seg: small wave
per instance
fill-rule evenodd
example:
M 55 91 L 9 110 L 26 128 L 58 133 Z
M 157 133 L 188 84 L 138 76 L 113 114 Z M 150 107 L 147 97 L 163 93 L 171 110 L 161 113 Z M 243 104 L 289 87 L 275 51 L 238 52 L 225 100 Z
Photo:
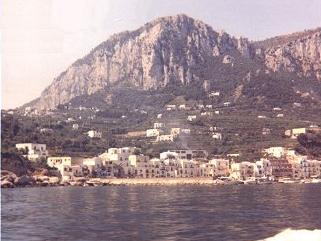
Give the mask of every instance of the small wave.
M 311 241 L 321 241 L 321 230 L 316 230 L 318 229 L 313 230 L 309 230 L 303 229 L 299 230 L 287 229 L 279 233 L 272 237 L 267 238 L 260 241 L 300 241 L 304 240 Z

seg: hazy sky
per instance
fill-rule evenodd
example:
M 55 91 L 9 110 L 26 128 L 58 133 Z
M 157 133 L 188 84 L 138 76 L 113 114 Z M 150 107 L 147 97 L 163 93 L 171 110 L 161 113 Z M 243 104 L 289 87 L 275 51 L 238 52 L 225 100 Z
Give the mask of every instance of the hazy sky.
M 2 88 L 1 92 L 2 108 L 12 108 L 23 104 L 39 96 L 42 90 L 52 82 L 53 78 L 63 71 L 73 62 L 84 55 L 101 42 L 107 39 L 111 34 L 125 30 L 132 30 L 157 17 L 185 13 L 192 17 L 202 20 L 218 30 L 223 29 L 234 36 L 243 36 L 255 40 L 321 26 L 321 0 L 0 0 L 1 22 L 1 76 Z

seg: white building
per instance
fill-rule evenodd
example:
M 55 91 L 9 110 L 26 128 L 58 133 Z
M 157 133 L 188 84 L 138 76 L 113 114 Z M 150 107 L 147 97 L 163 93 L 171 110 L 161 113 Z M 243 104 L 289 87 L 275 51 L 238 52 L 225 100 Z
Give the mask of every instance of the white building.
M 171 128 L 171 135 L 174 135 L 172 136 L 177 137 L 181 132 L 181 128 Z
M 71 166 L 72 162 L 71 164 L 72 160 L 71 157 L 67 156 L 63 156 L 61 157 L 48 157 L 47 160 L 47 165 L 51 167 L 59 168 L 59 166 Z
M 222 104 L 226 107 L 229 107 L 231 104 L 231 102 L 225 102 Z
M 181 110 L 185 110 L 186 109 L 186 105 L 185 104 L 181 104 L 181 106 L 180 104 L 178 108 Z
M 213 177 L 225 177 L 229 176 L 229 160 L 225 159 L 213 159 L 209 161 L 209 164 L 212 165 L 213 169 Z
M 166 110 L 169 111 L 176 110 L 176 105 L 172 105 L 168 104 L 170 105 L 166 105 Z
M 198 163 L 192 160 L 185 160 L 179 159 L 181 160 L 177 160 L 176 164 L 177 168 L 174 172 L 175 177 L 181 177 L 185 178 L 190 177 L 199 177 L 201 174 L 200 169 Z
M 296 139 L 300 134 L 306 134 L 307 130 L 306 128 L 296 128 L 292 129 L 291 133 L 291 137 L 292 139 Z
M 269 135 L 271 132 L 272 131 L 268 128 L 263 128 L 262 131 L 262 135 Z
M 242 162 L 240 163 L 232 163 L 231 166 L 231 177 L 237 180 L 246 180 L 255 178 L 256 170 L 256 165 L 255 163 L 247 162 Z
M 83 160 L 83 166 L 87 167 L 91 175 L 92 173 L 93 175 L 94 171 L 98 171 L 103 166 L 103 162 L 101 158 L 97 157 L 92 157 L 94 158 L 87 158 Z
M 78 130 L 79 128 L 79 124 L 76 124 L 76 123 L 72 125 L 72 129 L 74 130 Z
M 66 165 L 62 165 L 58 167 L 58 169 L 61 175 L 62 181 L 68 181 L 73 180 L 74 177 L 79 177 L 83 176 L 83 170 L 81 166 L 79 165 L 71 165 L 73 166 Z
M 48 151 L 46 150 L 46 146 L 45 144 L 29 143 L 19 143 L 15 145 L 18 150 L 24 151 L 25 154 L 23 156 L 32 161 L 36 161 L 41 159 L 43 158 L 45 159 L 48 155 Z
M 207 111 L 205 112 L 201 112 L 201 116 L 212 116 L 212 113 Z
M 267 178 L 272 177 L 272 166 L 270 161 L 266 159 L 261 159 L 260 161 L 256 161 L 256 165 L 255 176 L 258 177 L 263 178 Z
M 146 136 L 149 137 L 154 137 L 159 136 L 162 132 L 161 130 L 157 129 L 147 129 L 146 132 Z
M 220 92 L 218 91 L 214 91 L 212 92 L 208 95 L 211 99 L 211 97 L 216 97 L 220 96 Z
M 181 129 L 181 133 L 186 134 L 190 134 L 191 132 L 191 130 L 187 128 L 183 129 Z
M 184 159 L 188 160 L 197 159 L 206 159 L 208 156 L 208 152 L 204 150 L 194 150 L 188 149 L 190 150 L 169 150 L 169 153 L 176 153 L 176 157 L 179 159 Z M 160 155 L 162 160 L 162 152 Z M 165 153 L 167 153 L 166 151 Z
M 165 126 L 165 124 L 163 123 L 157 122 L 153 124 L 154 128 L 155 129 L 164 128 Z
M 160 154 L 160 158 L 161 160 L 170 159 L 176 159 L 178 158 L 178 154 L 176 152 L 172 151 L 167 151 L 165 152 L 161 152 Z
M 266 149 L 265 148 L 264 153 L 265 153 L 271 156 L 278 158 L 280 158 L 285 155 L 286 151 L 286 148 L 282 147 L 271 147 Z
M 162 114 L 157 114 L 157 119 L 161 119 L 162 118 Z
M 301 179 L 312 178 L 320 178 L 321 176 L 321 161 L 302 159 L 304 160 L 293 162 L 292 161 L 293 174 L 293 178 Z
M 222 133 L 217 132 L 213 132 L 215 133 L 212 133 L 212 138 L 216 140 L 222 140 Z
M 87 132 L 87 135 L 91 138 L 100 138 L 98 139 L 102 138 L 102 132 L 94 130 L 91 130 Z
M 175 138 L 173 135 L 169 134 L 170 135 L 161 135 L 157 136 L 156 141 L 159 142 L 173 142 Z
M 191 121 L 196 120 L 197 116 L 195 115 L 189 115 L 187 118 L 188 121 Z

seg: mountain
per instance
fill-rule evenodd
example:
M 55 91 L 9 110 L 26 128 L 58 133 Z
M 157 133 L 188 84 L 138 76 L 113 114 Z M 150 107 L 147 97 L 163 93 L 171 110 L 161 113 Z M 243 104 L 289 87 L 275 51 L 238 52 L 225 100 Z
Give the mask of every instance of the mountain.
M 216 32 L 209 25 L 182 14 L 181 15 L 159 18 L 134 31 L 115 34 L 92 50 L 87 56 L 74 62 L 68 69 L 55 78 L 52 84 L 43 91 L 40 97 L 26 105 L 41 109 L 53 109 L 62 104 L 66 104 L 77 96 L 90 96 L 103 93 L 104 100 L 113 94 L 113 88 L 128 88 L 139 91 L 162 91 L 182 88 L 191 91 L 199 90 L 199 96 L 212 90 L 220 90 L 224 95 L 222 101 L 247 102 L 261 102 L 268 101 L 272 98 L 277 101 L 293 102 L 305 95 L 305 100 L 309 99 L 313 102 L 318 102 L 321 98 L 320 82 L 321 78 L 321 30 L 308 31 L 259 42 L 252 42 L 244 38 L 236 38 L 224 32 Z

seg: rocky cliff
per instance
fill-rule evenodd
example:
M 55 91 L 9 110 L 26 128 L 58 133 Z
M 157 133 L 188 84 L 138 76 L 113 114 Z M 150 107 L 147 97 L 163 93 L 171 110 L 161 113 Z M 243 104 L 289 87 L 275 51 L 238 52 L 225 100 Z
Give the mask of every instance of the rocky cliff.
M 320 60 L 321 36 L 320 31 L 316 31 L 311 34 L 292 39 L 280 45 L 266 47 L 262 44 L 258 45 L 243 38 L 235 38 L 224 32 L 216 32 L 207 24 L 184 15 L 171 16 L 157 19 L 132 32 L 125 32 L 115 35 L 92 50 L 87 56 L 78 60 L 56 78 L 50 86 L 44 90 L 39 99 L 32 102 L 33 106 L 40 109 L 45 108 L 54 108 L 58 105 L 66 103 L 76 96 L 89 95 L 114 86 L 126 86 L 145 90 L 160 89 L 170 84 L 187 86 L 199 82 L 203 82 L 209 78 L 219 78 L 218 72 L 225 77 L 233 72 L 228 66 L 244 70 L 239 79 L 244 79 L 245 73 L 253 70 L 254 66 L 256 70 L 267 68 L 275 72 L 296 72 L 305 77 L 317 77 L 320 81 Z M 213 71 L 209 74 L 212 69 L 217 69 L 213 75 Z
M 307 31 L 307 33 L 302 33 L 302 36 L 298 35 L 297 39 L 287 38 L 291 41 L 286 42 L 284 41 L 280 45 L 272 46 L 266 49 L 264 53 L 265 57 L 265 65 L 270 69 L 276 72 L 279 71 L 293 72 L 298 74 L 301 77 L 316 78 L 317 80 L 321 80 L 321 29 L 318 29 L 314 31 Z

